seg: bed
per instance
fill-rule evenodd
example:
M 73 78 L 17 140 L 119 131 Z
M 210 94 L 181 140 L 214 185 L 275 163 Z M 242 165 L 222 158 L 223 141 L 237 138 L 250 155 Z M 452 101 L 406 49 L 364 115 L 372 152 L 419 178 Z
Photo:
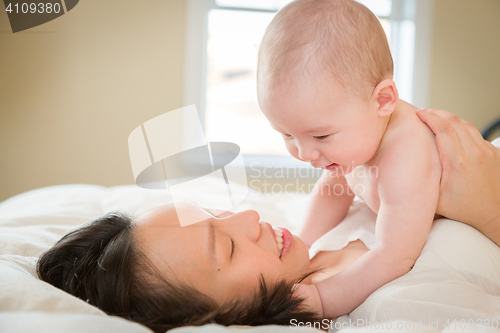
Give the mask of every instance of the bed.
M 38 189 L 21 194 L 0 203 L 0 332 L 104 332 L 141 333 L 152 332 L 148 328 L 121 318 L 107 315 L 98 309 L 36 278 L 34 266 L 38 256 L 71 230 L 110 211 L 122 210 L 132 214 L 168 202 L 168 196 L 165 190 L 147 190 L 133 185 L 110 187 L 91 185 L 63 185 Z M 461 223 L 443 219 L 435 223 L 429 239 L 444 239 L 448 241 L 429 241 L 412 273 L 394 281 L 379 289 L 348 316 L 341 317 L 334 323 L 329 324 L 331 331 L 352 332 L 381 332 L 380 327 L 362 327 L 361 323 L 390 323 L 393 331 L 403 324 L 402 332 L 487 332 L 483 319 L 492 320 L 490 330 L 495 332 L 493 320 L 500 321 L 500 248 L 474 229 Z M 238 206 L 236 210 L 253 209 L 258 211 L 262 219 L 274 225 L 283 225 L 294 231 L 303 218 L 308 196 L 301 194 L 261 194 L 251 190 L 245 201 Z M 170 331 L 175 333 L 230 332 L 288 332 L 297 331 L 297 327 L 286 327 L 273 325 L 256 327 L 227 327 L 212 324 L 199 327 L 184 327 Z M 434 318 L 436 313 L 458 319 L 454 325 L 432 327 L 433 322 L 410 328 L 409 323 L 417 322 L 424 318 Z M 203 191 L 186 188 L 185 198 L 197 202 Z M 213 192 L 209 198 L 203 197 L 215 208 L 222 193 Z M 475 319 L 475 329 L 464 328 L 462 319 Z M 202 184 L 207 190 L 213 188 L 215 179 L 206 177 Z M 435 279 L 431 273 L 437 265 L 441 267 L 435 271 Z M 312 328 L 304 331 L 319 332 Z M 482 320 L 480 329 L 478 320 Z

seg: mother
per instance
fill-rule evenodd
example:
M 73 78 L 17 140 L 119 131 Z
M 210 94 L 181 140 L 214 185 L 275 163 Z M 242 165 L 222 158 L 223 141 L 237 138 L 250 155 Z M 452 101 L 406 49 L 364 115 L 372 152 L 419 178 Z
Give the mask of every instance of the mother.
M 245 211 L 237 213 L 212 211 L 186 202 L 181 208 L 196 218 L 203 217 L 204 221 L 180 229 L 173 207 L 167 205 L 156 208 L 132 221 L 130 217 L 116 213 L 109 214 L 67 235 L 39 259 L 37 269 L 40 278 L 98 307 L 109 314 L 118 315 L 143 324 L 158 332 L 185 325 L 201 325 L 211 322 L 227 325 L 253 325 L 276 324 L 289 325 L 292 318 L 304 322 L 319 319 L 319 315 L 308 311 L 302 304 L 303 300 L 292 293 L 293 284 L 299 282 L 306 284 L 318 279 L 313 260 L 309 260 L 307 248 L 300 238 L 293 236 L 293 242 L 288 238 L 290 234 L 283 230 L 284 248 L 281 243 L 280 236 L 268 223 L 259 221 L 259 215 L 254 211 Z M 500 246 L 500 151 L 484 140 L 473 126 L 446 112 L 437 110 L 421 110 L 418 115 L 435 132 L 443 166 L 439 212 L 447 217 L 465 222 L 476 228 Z M 330 253 L 348 264 L 367 250 L 361 241 L 354 241 L 341 250 Z M 322 267 L 332 271 L 342 269 L 337 260 L 322 260 Z

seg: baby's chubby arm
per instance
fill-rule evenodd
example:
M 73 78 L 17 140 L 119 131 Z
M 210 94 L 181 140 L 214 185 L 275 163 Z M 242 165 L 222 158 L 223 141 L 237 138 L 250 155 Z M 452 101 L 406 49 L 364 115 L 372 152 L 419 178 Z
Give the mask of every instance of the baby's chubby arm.
M 438 153 L 433 139 L 427 136 L 414 138 L 399 141 L 387 151 L 379 166 L 379 190 L 380 204 L 376 225 L 377 247 L 367 252 L 349 267 L 333 276 L 307 287 L 311 292 L 302 291 L 302 295 L 314 295 L 313 289 L 317 288 L 321 301 L 312 297 L 308 304 L 322 304 L 322 309 L 314 309 L 319 313 L 323 313 L 323 318 L 336 317 L 347 313 L 355 309 L 374 291 L 385 284 L 407 273 L 413 266 L 423 247 L 432 223 L 438 200 L 441 169 Z
M 325 169 L 316 183 L 311 195 L 309 206 L 305 221 L 298 234 L 305 242 L 309 248 L 314 241 L 337 225 L 346 215 L 355 195 L 350 191 L 345 177 L 329 171 Z

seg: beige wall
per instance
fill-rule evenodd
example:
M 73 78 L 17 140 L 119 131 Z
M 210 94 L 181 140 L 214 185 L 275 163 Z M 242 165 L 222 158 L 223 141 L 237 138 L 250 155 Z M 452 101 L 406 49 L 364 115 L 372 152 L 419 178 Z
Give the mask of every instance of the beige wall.
M 435 14 L 433 32 L 431 83 L 430 107 L 440 108 L 450 111 L 471 122 L 481 129 L 494 120 L 500 118 L 500 0 L 435 0 Z
M 12 34 L 2 1 L 0 10 L 0 200 L 30 189 L 56 184 L 83 183 L 114 185 L 134 182 L 128 155 L 127 139 L 130 132 L 146 120 L 182 106 L 183 63 L 185 3 L 181 0 L 83 0 L 69 13 L 57 19 L 24 32 Z
M 0 200 L 30 189 L 57 184 L 86 183 L 106 185 L 131 184 L 133 180 L 128 154 L 127 137 L 136 126 L 153 117 L 182 106 L 182 94 L 185 5 L 183 0 L 151 0 L 138 2 L 134 0 L 83 0 L 69 13 L 51 22 L 24 32 L 11 34 L 2 2 L 0 10 Z M 430 106 L 453 111 L 481 128 L 500 114 L 500 47 L 500 0 L 435 0 L 435 7 Z

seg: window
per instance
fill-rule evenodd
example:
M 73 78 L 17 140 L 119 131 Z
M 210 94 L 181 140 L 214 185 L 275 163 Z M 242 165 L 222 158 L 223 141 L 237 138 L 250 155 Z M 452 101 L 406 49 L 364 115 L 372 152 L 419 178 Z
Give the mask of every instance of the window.
M 246 161 L 258 161 L 263 165 L 277 165 L 290 164 L 307 167 L 306 163 L 297 161 L 289 156 L 279 133 L 272 129 L 266 119 L 259 110 L 256 93 L 256 68 L 258 48 L 265 29 L 277 11 L 292 0 L 188 0 L 186 35 L 186 56 L 185 105 L 196 103 L 208 141 L 228 141 L 236 143 L 241 147 Z M 427 106 L 427 85 L 430 26 L 433 0 L 357 0 L 367 6 L 379 17 L 388 37 L 395 64 L 395 79 L 402 99 L 422 107 Z

